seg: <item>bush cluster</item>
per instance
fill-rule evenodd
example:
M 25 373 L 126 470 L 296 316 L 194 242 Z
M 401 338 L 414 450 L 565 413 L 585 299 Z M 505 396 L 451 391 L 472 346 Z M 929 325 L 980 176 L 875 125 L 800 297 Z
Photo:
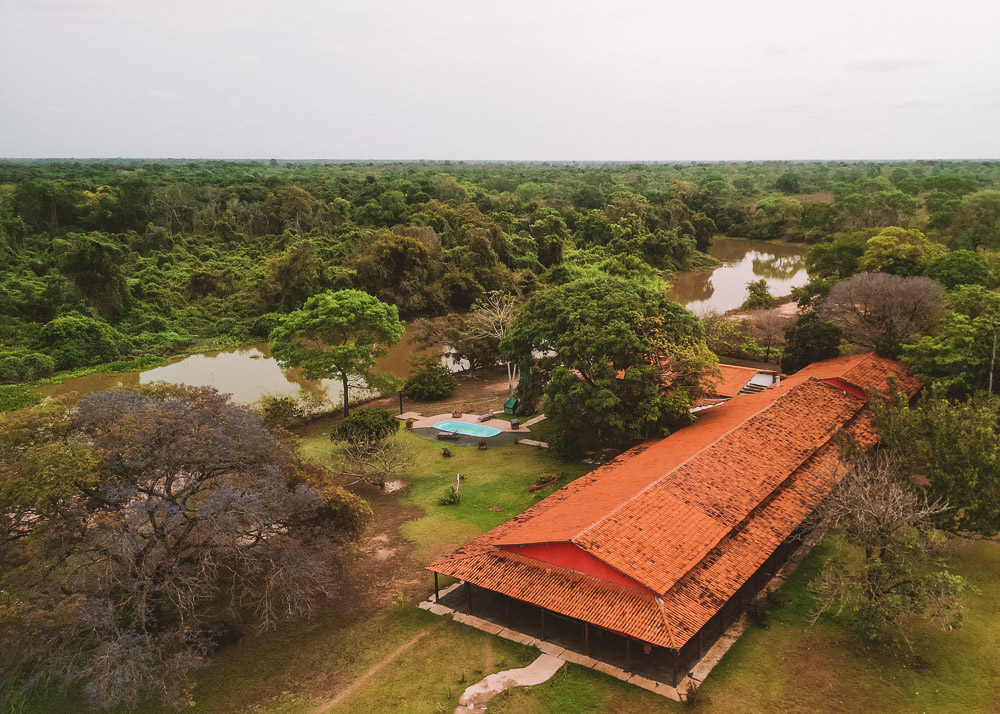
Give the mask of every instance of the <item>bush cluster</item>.
M 413 361 L 410 375 L 404 384 L 402 392 L 408 397 L 420 401 L 432 401 L 448 398 L 454 393 L 457 384 L 455 376 L 435 355 L 429 355 Z
M 373 442 L 379 442 L 395 434 L 399 428 L 399 421 L 384 409 L 374 408 L 358 408 L 331 431 L 330 438 L 334 441 L 344 441 L 350 443 Z

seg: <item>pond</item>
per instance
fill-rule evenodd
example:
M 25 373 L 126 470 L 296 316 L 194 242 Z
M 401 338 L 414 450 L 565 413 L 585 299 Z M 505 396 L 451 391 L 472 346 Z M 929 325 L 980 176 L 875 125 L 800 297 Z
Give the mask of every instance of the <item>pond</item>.
M 777 297 L 788 295 L 793 287 L 801 286 L 809 281 L 804 262 L 809 245 L 736 238 L 715 237 L 708 253 L 723 263 L 715 269 L 681 272 L 669 280 L 672 298 L 698 315 L 713 311 L 723 313 L 739 307 L 746 298 L 746 283 L 763 278 L 767 281 L 771 294 Z
M 72 392 L 84 394 L 119 387 L 127 387 L 157 381 L 198 386 L 212 386 L 224 393 L 231 393 L 235 402 L 250 403 L 268 395 L 291 396 L 302 390 L 318 398 L 327 398 L 336 404 L 342 401 L 342 386 L 338 380 L 311 381 L 304 378 L 298 369 L 281 369 L 271 357 L 268 342 L 262 342 L 246 347 L 191 355 L 162 366 L 140 372 L 126 373 L 94 373 L 38 388 L 42 396 L 55 396 Z M 374 371 L 390 373 L 400 379 L 408 375 L 410 358 L 423 352 L 408 342 L 415 331 L 412 324 L 408 324 L 403 339 L 389 350 L 387 356 L 378 362 Z M 442 361 L 455 371 L 462 366 L 447 357 L 441 348 Z M 351 395 L 352 402 L 362 396 L 361 390 L 354 388 Z

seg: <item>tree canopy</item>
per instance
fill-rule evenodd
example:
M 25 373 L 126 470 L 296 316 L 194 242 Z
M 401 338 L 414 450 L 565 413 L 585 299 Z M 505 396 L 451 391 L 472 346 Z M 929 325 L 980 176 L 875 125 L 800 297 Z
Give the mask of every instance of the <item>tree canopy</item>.
M 271 354 L 283 368 L 299 367 L 307 379 L 340 379 L 343 390 L 343 407 L 345 418 L 349 413 L 349 391 L 351 378 L 359 378 L 374 381 L 379 377 L 371 371 L 379 359 L 387 354 L 387 348 L 401 340 L 404 331 L 395 306 L 385 304 L 367 293 L 356 290 L 326 291 L 307 300 L 303 308 L 287 315 L 271 330 Z
M 861 273 L 835 284 L 818 310 L 820 318 L 840 325 L 851 341 L 873 350 L 881 356 L 896 358 L 899 354 L 904 341 L 934 326 L 943 313 L 944 291 L 939 284 L 925 277 L 905 277 L 884 273 Z
M 620 278 L 584 278 L 540 291 L 525 304 L 500 346 L 504 358 L 522 365 L 521 398 L 532 398 L 524 392 L 533 385 L 545 384 L 546 414 L 556 424 L 563 453 L 577 453 L 584 448 L 624 448 L 655 434 L 662 434 L 690 422 L 688 407 L 701 392 L 702 379 L 712 371 L 716 360 L 704 345 L 701 326 L 696 317 L 658 292 Z
M 0 700 L 12 706 L 23 693 L 46 685 L 77 686 L 98 706 L 135 705 L 142 696 L 157 693 L 170 705 L 184 707 L 191 701 L 191 675 L 212 648 L 220 617 L 236 618 L 240 626 L 267 627 L 277 619 L 305 611 L 338 588 L 335 560 L 346 543 L 360 534 L 372 512 L 360 498 L 331 484 L 322 469 L 299 458 L 292 443 L 270 433 L 251 409 L 234 405 L 211 389 L 155 385 L 131 391 L 113 390 L 88 395 L 75 404 L 58 402 L 0 415 L 0 589 L 5 595 L 0 604 Z

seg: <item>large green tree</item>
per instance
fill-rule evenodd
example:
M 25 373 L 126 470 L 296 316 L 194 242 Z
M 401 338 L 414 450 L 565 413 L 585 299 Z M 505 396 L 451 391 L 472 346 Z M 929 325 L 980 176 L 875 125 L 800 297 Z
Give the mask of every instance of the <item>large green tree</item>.
M 580 279 L 537 293 L 521 310 L 500 347 L 504 358 L 522 365 L 522 394 L 545 383 L 546 412 L 558 431 L 557 444 L 565 454 L 577 453 L 584 448 L 623 448 L 690 422 L 689 405 L 700 394 L 703 377 L 713 370 L 716 359 L 705 346 L 700 322 L 693 314 L 667 299 L 662 292 L 618 278 L 598 277 Z
M 349 397 L 350 379 L 359 377 L 372 384 L 380 377 L 371 371 L 379 359 L 387 354 L 387 349 L 402 338 L 404 329 L 395 306 L 385 304 L 367 293 L 357 290 L 326 291 L 307 300 L 303 308 L 287 315 L 271 332 L 271 354 L 282 368 L 299 367 L 307 379 L 340 379 L 343 390 L 343 409 L 345 417 L 349 414 Z
M 957 288 L 948 298 L 949 313 L 943 317 L 933 335 L 924 335 L 912 343 L 903 346 L 902 358 L 916 373 L 943 387 L 953 396 L 966 396 L 978 390 L 984 390 L 990 394 L 994 392 L 1000 354 L 1000 294 L 977 285 L 964 285 Z
M 916 473 L 928 496 L 948 505 L 947 509 L 935 515 L 934 522 L 938 527 L 954 532 L 990 537 L 1000 535 L 1000 397 L 980 393 L 969 399 L 957 400 L 947 396 L 942 385 L 933 385 L 915 404 L 910 405 L 900 398 L 890 405 L 875 404 L 875 414 L 883 445 L 903 457 L 908 473 Z
M 788 373 L 793 373 L 814 362 L 832 358 L 838 356 L 840 343 L 843 336 L 842 330 L 836 325 L 821 321 L 813 311 L 801 316 L 796 325 L 788 328 L 784 333 L 786 342 L 781 355 L 781 369 Z

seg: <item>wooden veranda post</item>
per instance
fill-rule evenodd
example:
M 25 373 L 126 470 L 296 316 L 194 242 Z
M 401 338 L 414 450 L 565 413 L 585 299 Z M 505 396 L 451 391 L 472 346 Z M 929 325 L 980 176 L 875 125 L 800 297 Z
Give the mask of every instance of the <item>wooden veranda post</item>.
M 435 603 L 439 603 L 439 592 L 438 577 L 438 573 L 434 571 L 434 581 L 435 599 Z
M 467 598 L 467 603 L 468 609 L 471 614 L 472 610 L 472 602 L 471 585 L 467 580 L 465 583 L 465 587 Z
M 546 639 L 546 622 L 545 611 L 544 607 L 541 610 L 541 616 L 542 634 L 541 639 L 544 640 Z
M 589 658 L 590 654 L 590 629 L 589 622 L 584 622 L 584 637 L 585 653 Z
M 626 672 L 631 672 L 631 637 L 626 636 Z
M 678 681 L 679 649 L 673 649 L 673 661 L 672 674 L 673 684 L 675 687 L 678 685 Z

